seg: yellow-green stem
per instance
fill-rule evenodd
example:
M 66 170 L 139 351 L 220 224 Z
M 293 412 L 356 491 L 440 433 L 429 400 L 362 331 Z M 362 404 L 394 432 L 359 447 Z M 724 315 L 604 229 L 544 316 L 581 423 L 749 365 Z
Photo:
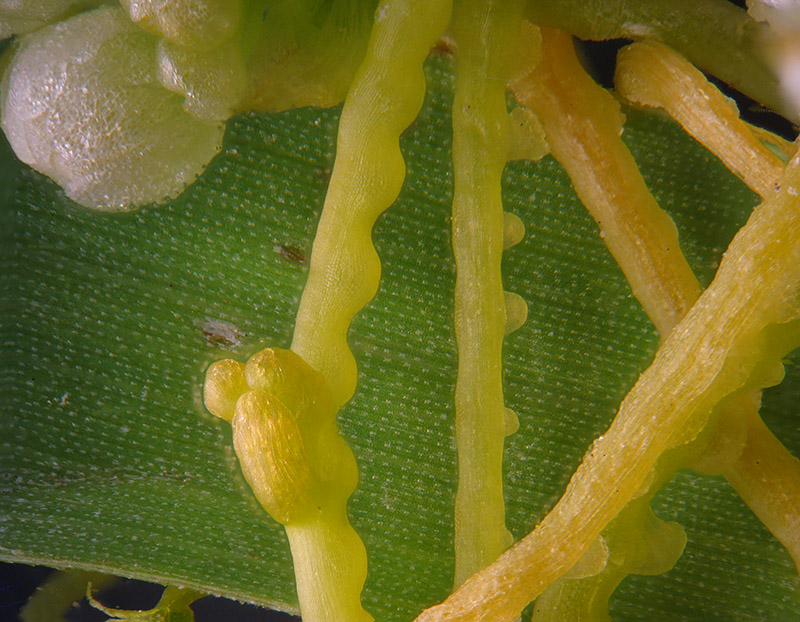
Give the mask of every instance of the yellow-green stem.
M 458 371 L 455 400 L 459 477 L 455 506 L 455 584 L 459 585 L 469 576 L 495 559 L 512 541 L 505 525 L 502 466 L 506 416 L 502 388 L 502 345 L 506 327 L 505 297 L 500 272 L 504 233 L 504 216 L 501 197 L 501 178 L 508 154 L 507 117 L 505 97 L 506 82 L 510 73 L 509 51 L 520 34 L 522 3 L 467 0 L 460 4 L 455 17 L 454 31 L 457 47 L 456 84 L 453 108 L 453 148 L 454 186 L 452 240 L 457 274 L 455 288 L 455 331 L 458 350 Z
M 362 585 L 367 573 L 367 555 L 362 541 L 349 522 L 342 507 L 332 512 L 324 511 L 311 519 L 295 524 L 286 525 L 286 532 L 291 548 L 300 607 L 304 620 L 324 622 L 370 622 L 374 619 L 362 607 L 358 598 L 352 598 L 352 577 L 359 577 Z
M 340 120 L 336 158 L 313 249 L 309 275 L 298 312 L 291 351 L 267 349 L 252 356 L 246 366 L 231 360 L 215 363 L 206 375 L 205 404 L 215 414 L 232 422 L 234 445 L 243 473 L 263 507 L 286 528 L 292 549 L 301 611 L 305 622 L 366 622 L 373 619 L 361 606 L 360 595 L 366 576 L 367 563 L 364 545 L 347 520 L 346 503 L 358 480 L 353 454 L 336 430 L 336 412 L 356 391 L 356 363 L 346 341 L 351 319 L 376 293 L 380 277 L 380 263 L 370 237 L 375 220 L 398 196 L 406 171 L 399 145 L 400 134 L 418 115 L 426 89 L 422 63 L 450 20 L 451 1 L 385 0 L 379 4 L 364 59 L 349 90 Z
M 312 252 L 309 275 L 297 315 L 292 349 L 326 378 L 338 407 L 347 402 L 355 390 L 357 373 L 355 361 L 347 343 L 347 332 L 352 319 L 376 294 L 380 278 L 380 262 L 372 243 L 371 232 L 376 219 L 396 198 L 404 181 L 405 165 L 399 146 L 399 135 L 413 122 L 422 105 L 425 91 L 423 61 L 450 21 L 451 0 L 431 0 L 424 2 L 409 0 L 387 0 L 378 7 L 366 54 L 346 98 L 340 121 L 335 162 Z
M 742 390 L 763 387 L 780 380 L 780 359 L 800 342 L 800 200 L 800 160 L 796 155 L 787 167 L 779 190 L 764 201 L 734 238 L 723 259 L 715 279 L 686 316 L 665 339 L 651 366 L 644 372 L 623 402 L 609 430 L 596 440 L 572 478 L 562 498 L 536 529 L 484 570 L 471 577 L 444 603 L 425 612 L 418 618 L 419 622 L 485 620 L 508 622 L 520 613 L 523 607 L 572 566 L 606 526 L 643 487 L 663 452 L 693 441 L 704 429 L 715 408 L 723 401 Z

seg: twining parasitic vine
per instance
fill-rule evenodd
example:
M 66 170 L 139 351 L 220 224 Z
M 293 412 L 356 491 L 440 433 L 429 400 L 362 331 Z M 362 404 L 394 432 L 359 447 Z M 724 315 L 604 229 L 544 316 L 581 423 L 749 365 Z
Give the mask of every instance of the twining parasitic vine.
M 624 98 L 634 103 L 663 108 L 683 126 L 685 130 L 703 144 L 718 157 L 754 191 L 764 197 L 774 190 L 785 165 L 778 156 L 759 139 L 763 136 L 754 134 L 740 118 L 736 104 L 726 98 L 690 63 L 665 45 L 651 40 L 626 47 L 619 53 L 615 84 L 618 93 Z
M 469 576 L 496 558 L 512 541 L 505 525 L 502 469 L 506 419 L 513 416 L 504 407 L 502 384 L 502 342 L 507 329 L 507 313 L 500 269 L 503 248 L 504 216 L 501 194 L 501 179 L 508 155 L 508 123 L 505 98 L 505 84 L 512 70 L 511 50 L 520 36 L 521 2 L 487 3 L 471 0 L 461 3 L 454 20 L 454 36 L 458 50 L 453 108 L 453 165 L 454 169 L 453 224 L 453 248 L 456 270 L 454 321 L 458 355 L 458 376 L 455 389 L 455 422 L 459 461 L 459 485 L 455 501 L 455 585 L 459 585 Z
M 356 363 L 347 343 L 347 332 L 353 316 L 376 294 L 380 276 L 380 263 L 370 238 L 376 218 L 394 201 L 404 181 L 404 162 L 399 146 L 399 136 L 418 114 L 424 95 L 423 61 L 449 21 L 451 6 L 448 0 L 420 3 L 403 0 L 388 0 L 379 6 L 365 58 L 348 93 L 339 126 L 338 151 L 312 253 L 308 280 L 300 303 L 291 350 L 265 350 L 251 357 L 246 366 L 229 359 L 212 365 L 206 379 L 206 402 L 213 413 L 226 419 L 233 412 L 234 445 L 247 480 L 267 512 L 285 526 L 292 550 L 301 612 L 307 622 L 336 620 L 358 622 L 373 619 L 360 606 L 360 593 L 367 575 L 366 550 L 347 520 L 346 503 L 358 480 L 353 455 L 335 428 L 337 410 L 351 398 L 356 386 Z M 218 399 L 224 405 L 215 410 Z
M 420 622 L 438 620 L 511 620 L 553 581 L 563 575 L 623 508 L 649 486 L 648 475 L 663 454 L 695 440 L 718 413 L 719 403 L 745 390 L 770 386 L 782 380 L 781 358 L 800 342 L 800 206 L 795 199 L 800 185 L 800 160 L 796 157 L 789 162 L 778 191 L 766 199 L 732 241 L 713 282 L 681 322 L 668 334 L 654 361 L 626 397 L 610 429 L 596 441 L 571 480 L 563 497 L 534 531 L 487 568 L 472 577 L 444 603 L 419 616 Z M 564 532 L 573 534 L 568 541 L 558 536 Z M 678 385 L 672 380 L 677 377 L 685 380 Z
M 379 5 L 367 52 L 346 99 L 339 126 L 337 155 L 314 244 L 309 275 L 297 316 L 292 348 L 324 376 L 330 385 L 337 405 L 342 405 L 352 396 L 356 385 L 356 363 L 347 344 L 347 330 L 353 317 L 376 293 L 380 277 L 380 263 L 371 241 L 371 232 L 376 219 L 396 198 L 403 184 L 405 167 L 399 144 L 399 136 L 413 121 L 423 103 L 425 83 L 422 67 L 430 49 L 444 31 L 450 18 L 451 2 L 446 0 L 424 3 L 401 0 L 392 0 Z
M 649 505 L 659 488 L 682 466 L 722 473 L 800 565 L 800 465 L 770 432 L 758 415 L 759 390 L 781 380 L 781 357 L 800 342 L 800 162 L 791 145 L 744 124 L 736 111 L 691 63 L 711 71 L 793 119 L 796 114 L 754 52 L 766 27 L 722 0 L 567 1 L 411 0 L 304 2 L 185 0 L 173 4 L 130 0 L 71 16 L 85 6 L 65 0 L 39 15 L 3 24 L 0 33 L 26 33 L 9 56 L 0 91 L 3 128 L 21 159 L 60 182 L 70 197 L 87 206 L 118 211 L 178 194 L 220 149 L 224 120 L 240 110 L 332 105 L 343 99 L 334 165 L 311 255 L 308 279 L 299 304 L 291 349 L 264 348 L 243 362 L 228 358 L 210 365 L 203 395 L 209 411 L 232 424 L 233 444 L 243 473 L 259 503 L 284 527 L 292 550 L 300 608 L 306 621 L 370 621 L 361 601 L 369 553 L 348 520 L 347 503 L 358 482 L 357 462 L 337 427 L 337 413 L 357 391 L 357 366 L 347 341 L 350 323 L 378 290 L 381 265 L 370 236 L 377 218 L 396 200 L 406 177 L 399 137 L 417 116 L 425 94 L 423 62 L 443 35 L 454 51 L 452 243 L 456 269 L 454 325 L 459 364 L 454 393 L 459 478 L 454 510 L 455 593 L 418 620 L 513 620 L 535 598 L 535 621 L 607 616 L 608 598 L 625 575 L 662 573 L 675 565 L 687 538 L 680 526 L 656 518 Z M 510 117 L 544 135 L 529 153 L 550 150 L 568 174 L 637 297 L 663 338 L 654 360 L 625 399 L 613 424 L 592 446 L 559 502 L 534 531 L 509 550 L 503 494 L 503 443 L 517 421 L 503 404 L 502 355 L 503 336 L 524 322 L 525 302 L 502 289 L 501 252 L 522 239 L 521 221 L 502 211 L 501 176 L 520 136 L 509 135 L 508 89 L 519 104 Z M 619 95 L 633 103 L 664 108 L 765 200 L 732 243 L 713 282 L 704 293 L 681 252 L 675 227 L 648 190 L 620 136 L 624 121 L 618 102 L 587 75 L 574 53 L 571 33 L 587 38 L 631 37 L 645 40 L 621 51 L 616 81 Z M 712 46 L 696 35 L 699 22 L 719 35 Z M 40 29 L 58 16 L 69 18 Z
M 795 152 L 791 146 L 743 123 L 736 114 L 737 110 L 705 77 L 675 52 L 656 42 L 636 43 L 621 51 L 616 78 L 617 90 L 629 100 L 644 104 L 664 106 L 685 129 L 721 159 L 727 167 L 764 198 L 779 188 L 783 167 L 782 160 L 759 139 L 790 156 Z M 800 493 L 800 460 L 792 456 L 768 429 L 758 413 L 759 395 L 736 396 L 721 412 L 717 435 L 705 455 L 692 465 L 702 471 L 722 473 L 746 503 L 786 548 L 800 572 L 800 508 L 796 502 Z M 682 85 L 684 96 L 679 98 L 676 91 L 669 92 L 672 84 Z M 658 326 L 660 332 L 668 332 L 673 326 Z M 691 303 L 695 302 L 689 289 L 685 296 Z M 770 482 L 768 489 L 763 487 L 763 482 Z
M 620 137 L 619 127 L 608 121 L 617 104 L 585 74 L 572 50 L 571 40 L 563 33 L 542 29 L 547 51 L 553 51 L 524 79 L 513 85 L 518 100 L 531 107 L 542 121 L 553 153 L 572 178 L 581 199 L 597 221 L 605 242 L 624 271 L 634 291 L 661 334 L 666 336 L 698 298 L 700 287 L 678 250 L 675 228 L 665 213 L 661 214 Z M 602 534 L 610 549 L 608 564 L 597 576 L 552 585 L 537 601 L 537 620 L 601 615 L 611 593 L 626 574 L 662 573 L 672 566 L 682 551 L 685 536 L 675 524 L 667 525 L 658 520 L 648 508 L 652 496 L 681 463 L 702 464 L 705 471 L 727 471 L 748 442 L 741 419 L 760 420 L 751 395 L 737 396 L 720 414 L 716 432 L 657 465 L 648 491 L 631 502 Z M 668 101 L 692 117 L 689 121 L 698 131 L 698 139 L 716 138 L 719 152 L 735 154 L 755 152 L 756 166 L 745 170 L 753 178 L 778 158 L 759 144 L 750 151 L 723 137 L 741 137 L 748 147 L 756 141 L 749 130 L 731 111 L 730 105 L 695 69 L 691 76 L 703 78 L 697 89 L 687 89 L 687 98 L 704 100 L 705 106 L 688 107 L 674 97 Z M 794 555 L 791 539 L 785 538 L 787 524 L 796 521 L 797 510 L 792 511 L 793 495 L 786 495 L 772 506 L 784 508 L 761 518 Z M 791 455 L 783 448 L 760 458 L 771 463 L 772 481 L 785 484 L 777 489 L 797 490 L 800 473 L 786 467 L 778 476 L 775 466 L 781 462 L 791 464 Z M 719 118 L 707 110 L 709 103 L 715 104 L 725 120 L 740 131 L 735 134 L 712 131 Z M 658 56 L 659 61 L 680 71 L 687 64 L 668 48 Z M 639 79 L 643 89 L 656 90 L 662 76 L 641 70 Z M 758 487 L 737 487 L 750 506 L 770 505 L 750 499 L 759 495 Z M 778 180 L 768 178 L 761 185 L 771 192 Z M 636 43 L 633 48 L 664 46 L 652 43 Z M 697 118 L 704 114 L 713 122 L 702 124 Z M 664 278 L 651 268 L 659 265 Z M 620 62 L 619 71 L 626 71 L 627 65 Z

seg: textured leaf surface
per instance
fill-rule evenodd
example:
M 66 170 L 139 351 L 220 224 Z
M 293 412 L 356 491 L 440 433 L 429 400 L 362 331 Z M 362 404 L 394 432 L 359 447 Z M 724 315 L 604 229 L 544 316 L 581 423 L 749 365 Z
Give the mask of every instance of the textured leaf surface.
M 253 500 L 232 454 L 229 428 L 205 413 L 199 395 L 204 371 L 211 361 L 228 356 L 244 357 L 266 345 L 287 347 L 307 267 L 296 250 L 308 256 L 333 157 L 337 112 L 306 109 L 275 115 L 244 115 L 229 123 L 223 151 L 197 183 L 169 205 L 114 216 L 85 210 L 68 201 L 54 184 L 18 163 L 5 145 L 0 170 L 0 309 L 0 559 L 90 568 L 196 588 L 290 610 L 295 602 L 290 554 L 282 532 Z M 371 559 L 364 604 L 380 620 L 406 620 L 448 594 L 452 572 L 452 516 L 456 469 L 451 406 L 456 360 L 451 324 L 453 273 L 449 244 L 451 70 L 440 58 L 429 66 L 430 87 L 425 109 L 402 141 L 408 157 L 408 178 L 400 199 L 379 222 L 374 236 L 384 267 L 380 293 L 354 323 L 350 339 L 360 365 L 359 389 L 340 417 L 359 462 L 361 481 L 350 505 L 353 523 L 364 538 Z M 525 221 L 527 238 L 505 255 L 505 286 L 529 301 L 528 323 L 506 340 L 506 404 L 519 414 L 520 429 L 507 443 L 508 521 L 517 538 L 528 532 L 555 502 L 592 439 L 606 428 L 623 396 L 652 358 L 658 340 L 558 165 L 549 157 L 538 163 L 512 163 L 506 171 L 506 207 Z M 630 577 L 616 594 L 611 609 L 618 619 L 790 619 L 800 616 L 800 582 L 788 556 L 721 478 L 704 477 L 683 471 L 655 500 L 658 515 L 684 524 L 690 541 L 677 567 L 662 577 Z M 703 282 L 709 283 L 723 250 L 758 199 L 670 121 L 629 110 L 625 137 L 655 195 L 677 221 L 686 254 Z M 763 411 L 769 426 L 797 456 L 800 452 L 800 368 L 790 360 L 785 383 L 767 392 Z

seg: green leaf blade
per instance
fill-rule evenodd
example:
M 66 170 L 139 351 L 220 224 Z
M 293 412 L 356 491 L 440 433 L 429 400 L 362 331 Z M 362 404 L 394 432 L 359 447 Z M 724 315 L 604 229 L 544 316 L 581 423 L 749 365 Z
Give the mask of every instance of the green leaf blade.
M 203 411 L 200 395 L 204 370 L 212 360 L 232 356 L 241 359 L 266 345 L 287 346 L 307 266 L 275 251 L 282 244 L 309 252 L 335 149 L 337 111 L 304 109 L 275 115 L 244 115 L 230 121 L 223 151 L 199 181 L 172 203 L 127 214 L 99 214 L 72 205 L 52 183 L 22 166 L 4 149 L 0 239 L 2 312 L 0 319 L 0 559 L 90 568 L 195 588 L 284 609 L 295 607 L 291 560 L 283 532 L 258 506 L 238 471 L 227 428 Z M 359 363 L 359 389 L 339 420 L 359 462 L 361 483 L 350 503 L 352 521 L 364 538 L 371 559 L 364 604 L 379 620 L 405 620 L 448 595 L 452 578 L 452 509 L 456 478 L 451 406 L 456 360 L 451 324 L 453 272 L 449 240 L 450 64 L 440 58 L 429 65 L 430 89 L 423 113 L 403 138 L 409 176 L 401 197 L 376 226 L 375 239 L 383 264 L 381 291 L 355 322 L 349 338 Z M 658 339 L 556 162 L 549 159 L 509 165 L 505 183 L 506 207 L 525 221 L 527 237 L 505 257 L 504 284 L 529 302 L 529 322 L 506 340 L 505 400 L 519 415 L 521 429 L 506 442 L 508 522 L 517 538 L 528 532 L 552 506 L 592 440 L 609 425 L 618 404 L 654 354 Z M 611 610 L 620 618 L 703 616 L 720 619 L 800 616 L 799 581 L 789 558 L 723 481 L 684 472 L 657 497 L 656 512 L 686 526 L 690 545 L 677 567 L 664 576 L 629 578 L 615 596 Z M 703 282 L 709 282 L 722 250 L 756 203 L 755 197 L 670 121 L 629 110 L 625 136 L 655 194 L 677 222 L 687 256 Z M 800 454 L 800 434 L 793 405 L 800 387 L 797 365 L 787 368 L 787 381 L 765 396 L 765 419 L 795 455 Z M 235 327 L 233 342 L 213 333 L 221 326 Z

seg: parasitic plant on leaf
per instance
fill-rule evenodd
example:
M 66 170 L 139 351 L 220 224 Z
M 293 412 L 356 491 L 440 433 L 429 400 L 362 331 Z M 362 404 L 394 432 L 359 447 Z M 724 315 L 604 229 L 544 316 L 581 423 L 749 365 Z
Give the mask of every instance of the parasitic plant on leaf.
M 196 369 L 184 398 L 232 425 L 219 428 L 191 411 L 198 436 L 214 431 L 204 449 L 226 465 L 220 486 L 249 510 L 238 509 L 244 525 L 271 530 L 271 518 L 283 527 L 291 551 L 299 612 L 308 621 L 390 619 L 511 621 L 526 612 L 535 620 L 608 619 L 611 596 L 628 576 L 672 573 L 692 535 L 652 509 L 661 489 L 684 469 L 723 476 L 792 557 L 800 565 L 800 463 L 759 414 L 762 392 L 783 380 L 785 359 L 800 342 L 800 163 L 793 143 L 743 121 L 734 105 L 698 69 L 705 70 L 793 121 L 798 117 L 793 52 L 800 37 L 800 11 L 754 0 L 749 12 L 723 0 L 540 2 L 476 0 L 304 0 L 296 3 L 265 0 L 125 0 L 114 2 L 39 2 L 26 8 L 0 8 L 0 34 L 14 35 L 1 62 L 0 122 L 16 158 L 55 181 L 72 202 L 110 214 L 91 213 L 68 201 L 65 213 L 117 223 L 123 231 L 138 217 L 167 222 L 165 202 L 199 210 L 191 196 L 230 153 L 225 135 L 240 119 L 276 119 L 278 110 L 305 114 L 340 104 L 333 162 L 317 169 L 319 214 L 307 266 L 304 251 L 277 252 L 306 284 L 286 302 L 295 323 L 279 334 L 265 323 L 271 294 L 261 275 L 263 256 L 245 270 L 257 300 L 246 305 L 254 328 L 234 325 L 238 280 L 198 326 L 214 354 L 182 361 Z M 544 332 L 549 313 L 533 287 L 518 294 L 505 291 L 514 257 L 551 248 L 534 204 L 550 178 L 522 179 L 528 198 L 509 209 L 509 180 L 518 159 L 563 171 L 659 337 L 638 380 L 619 380 L 617 390 L 630 390 L 604 432 L 595 438 L 555 503 L 516 509 L 508 491 L 547 489 L 544 464 L 521 486 L 513 471 L 536 444 L 521 430 L 546 413 L 521 411 L 509 386 L 537 395 L 542 388 L 505 354 L 510 350 L 553 383 L 563 382 L 544 362 L 556 342 Z M 415 185 L 418 161 L 403 147 L 404 135 L 424 136 L 427 86 L 450 107 L 445 146 L 452 161 L 438 175 L 447 192 L 449 236 L 454 274 L 429 268 L 419 295 L 441 295 L 431 275 L 444 272 L 453 327 L 403 349 L 411 334 L 386 322 L 397 348 L 372 344 L 362 325 L 392 292 L 381 279 L 382 259 L 392 272 L 394 256 L 373 240 L 373 230 L 409 192 L 435 213 L 435 192 Z M 660 205 L 625 138 L 627 116 L 647 115 L 636 107 L 663 109 L 763 201 L 731 241 L 712 280 L 697 274 L 676 223 Z M 426 556 L 412 530 L 394 529 L 396 552 L 411 564 L 396 576 L 363 508 L 390 507 L 402 492 L 391 488 L 376 457 L 410 456 L 399 470 L 405 482 L 425 481 L 421 462 L 404 444 L 434 454 L 457 481 L 443 493 L 434 477 L 403 511 L 426 521 L 433 497 L 449 518 L 439 539 L 447 567 L 429 565 L 445 589 L 421 597 L 413 575 Z M 225 263 L 257 248 L 295 249 L 296 240 L 264 242 L 269 227 L 225 220 L 229 189 L 221 187 L 214 220 L 202 216 L 224 242 L 190 250 Z M 445 355 L 431 345 L 439 337 L 456 368 L 440 390 L 453 401 L 428 409 L 431 369 L 416 369 L 417 382 L 383 394 L 383 406 L 370 410 L 363 399 L 370 386 L 394 386 L 391 372 Z M 620 51 L 613 93 L 598 85 L 581 64 L 572 38 L 637 40 Z M 159 577 L 193 591 L 172 589 L 180 616 L 192 616 L 188 603 L 200 593 L 215 591 L 292 610 L 292 597 L 259 596 L 192 576 L 171 576 L 161 561 Z M 54 565 L 106 570 L 118 564 L 54 558 Z M 21 383 L 23 365 L 8 357 L 2 364 L 12 383 Z M 577 237 L 568 252 L 582 258 L 597 240 Z M 7 238 L 11 256 L 23 256 L 28 243 L 24 235 Z M 438 415 L 442 425 L 423 421 L 423 434 L 411 427 L 417 412 Z M 381 438 L 394 429 L 401 439 L 381 448 L 370 434 L 374 424 Z M 573 202 L 562 195 L 555 217 L 569 220 Z M 286 204 L 268 213 L 285 217 L 310 205 Z M 46 559 L 19 547 L 6 559 Z M 599 408 L 591 394 L 579 401 L 579 412 Z M 275 552 L 252 546 L 245 553 L 255 560 Z M 555 281 L 544 288 L 556 298 L 567 286 Z M 800 591 L 795 575 L 786 589 L 791 602 Z M 584 348 L 592 333 L 588 328 L 571 347 Z M 417 301 L 419 321 L 429 321 L 430 310 Z M 72 386 L 61 395 L 59 408 L 69 405 Z M 435 253 L 425 237 L 417 254 Z M 10 211 L 21 201 L 14 182 Z M 413 410 L 386 422 L 384 414 Z M 296 168 L 306 155 L 293 153 Z

